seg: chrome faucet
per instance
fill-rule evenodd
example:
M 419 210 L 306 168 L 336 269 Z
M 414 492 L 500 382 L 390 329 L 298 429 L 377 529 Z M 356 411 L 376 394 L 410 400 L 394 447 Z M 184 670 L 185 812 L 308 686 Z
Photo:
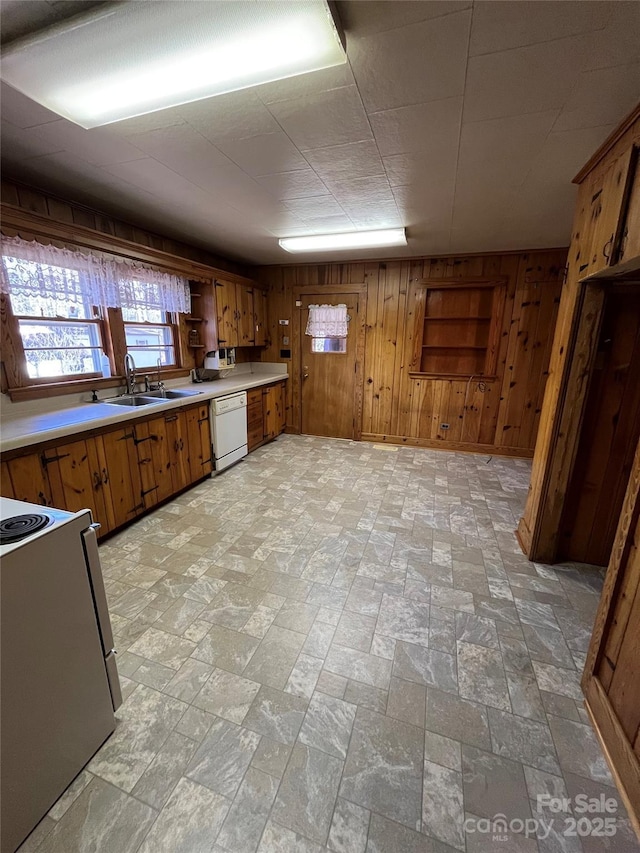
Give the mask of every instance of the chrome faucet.
M 124 359 L 124 366 L 126 381 L 127 394 L 135 394 L 136 376 L 135 370 L 137 369 L 133 358 L 128 352 Z

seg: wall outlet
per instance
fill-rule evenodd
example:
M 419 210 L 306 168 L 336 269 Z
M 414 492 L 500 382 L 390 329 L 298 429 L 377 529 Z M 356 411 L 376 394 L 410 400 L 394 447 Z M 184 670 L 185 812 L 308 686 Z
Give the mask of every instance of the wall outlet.
M 448 430 L 450 427 L 451 426 L 447 423 L 441 423 L 440 425 L 440 429 L 444 430 Z

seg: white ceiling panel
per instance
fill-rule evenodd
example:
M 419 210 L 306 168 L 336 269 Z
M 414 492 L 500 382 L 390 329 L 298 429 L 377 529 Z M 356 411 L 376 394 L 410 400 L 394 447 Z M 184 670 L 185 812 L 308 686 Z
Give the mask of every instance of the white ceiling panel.
M 418 152 L 438 159 L 453 149 L 457 149 L 462 113 L 463 100 L 461 96 L 447 99 L 416 104 L 412 106 L 372 113 L 370 117 L 376 141 L 382 156 Z
M 493 118 L 539 112 L 552 108 L 560 110 L 573 91 L 590 50 L 594 46 L 589 35 L 553 41 L 538 45 L 478 56 L 469 58 L 463 116 L 465 121 L 480 121 Z
M 232 140 L 225 140 L 218 143 L 220 150 L 248 174 L 255 177 L 281 172 L 298 170 L 307 166 L 307 162 L 298 149 L 282 131 Z
M 302 151 L 364 140 L 372 137 L 371 129 L 357 87 L 354 85 L 276 103 L 270 105 L 271 113 L 291 140 Z
M 329 190 L 313 169 L 308 168 L 263 176 L 257 178 L 258 183 L 270 194 L 281 200 L 312 197 L 329 194 Z
M 620 117 L 631 111 L 637 102 L 640 76 L 640 58 L 636 63 L 581 72 L 575 86 L 554 126 L 554 130 L 558 131 L 594 127 L 618 121 Z M 638 49 L 640 55 L 640 45 Z
M 362 0 L 349 0 L 337 4 L 341 21 L 348 37 L 352 33 L 363 35 L 370 35 L 404 27 L 472 8 L 472 0 L 420 0 L 394 0 L 390 10 L 388 0 L 373 0 L 373 2 L 362 2 Z
M 630 108 L 640 100 L 640 2 L 493 0 L 347 1 L 337 3 L 347 39 L 347 64 L 86 131 L 56 116 L 5 85 L 1 86 L 3 173 L 165 234 L 250 263 L 292 262 L 276 243 L 279 236 L 406 225 L 410 245 L 384 254 L 395 257 L 434 253 L 532 248 L 566 244 L 571 226 L 575 173 Z M 2 41 L 72 15 L 78 4 L 0 0 Z M 202 2 L 202 14 L 215 14 L 216 2 Z M 374 250 L 348 254 L 364 258 L 379 254 Z
M 64 119 L 59 120 L 30 128 L 32 136 L 51 146 L 57 146 L 59 150 L 64 150 L 84 160 L 97 166 L 131 161 L 143 158 L 145 153 L 127 141 L 113 134 L 109 129 L 99 128 L 92 130 L 85 130 Z
M 368 111 L 375 112 L 418 103 L 463 95 L 471 14 L 471 9 L 371 36 L 354 37 L 349 43 L 349 55 L 357 83 Z
M 516 3 L 506 3 L 501 0 L 485 0 L 474 5 L 473 27 L 469 51 L 470 56 L 474 56 L 527 46 L 549 41 L 551 37 L 558 39 L 605 28 L 610 18 L 612 3 L 595 1 L 585 4 L 578 15 L 574 3 L 551 0 L 522 0 Z
M 375 176 L 385 174 L 377 143 L 371 139 L 362 141 L 306 151 L 304 156 L 310 165 L 322 179 L 332 183 L 345 179 Z

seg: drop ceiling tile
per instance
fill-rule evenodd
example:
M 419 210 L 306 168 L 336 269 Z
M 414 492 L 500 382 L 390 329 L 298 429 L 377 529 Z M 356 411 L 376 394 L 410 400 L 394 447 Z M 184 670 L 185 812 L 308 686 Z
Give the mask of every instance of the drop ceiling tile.
M 305 168 L 308 164 L 295 146 L 282 131 L 273 133 L 226 140 L 219 142 L 220 150 L 224 153 L 248 174 L 255 177 Z
M 384 169 L 376 143 L 370 139 L 358 142 L 324 148 L 320 148 L 305 152 L 305 157 L 316 173 L 322 178 L 334 183 L 343 179 L 367 177 L 384 174 Z
M 269 193 L 279 199 L 291 199 L 317 196 L 329 194 L 329 190 L 315 172 L 311 168 L 263 176 L 257 179 L 258 183 Z
M 228 140 L 277 132 L 280 128 L 270 112 L 260 100 L 254 90 L 242 90 L 202 100 L 176 108 L 179 114 L 200 133 L 215 144 Z
M 191 194 L 193 204 L 195 199 L 206 194 L 192 183 L 166 166 L 151 158 L 147 158 L 133 162 L 115 164 L 103 167 L 103 171 L 116 177 L 125 182 L 142 189 L 160 198 L 168 204 L 179 199 L 188 199 Z
M 445 180 L 452 183 L 455 177 L 457 157 L 457 146 L 439 160 L 421 153 L 403 154 L 383 158 L 390 185 L 393 188 L 409 185 L 421 188 Z
M 619 122 L 621 117 L 630 112 L 640 99 L 640 61 L 633 64 L 582 72 L 578 78 L 576 86 L 566 103 L 554 127 L 554 131 L 577 129 Z
M 550 109 L 561 109 L 573 90 L 593 43 L 589 34 L 532 46 L 469 58 L 463 117 L 465 122 L 538 112 Z
M 475 4 L 469 50 L 470 56 L 502 51 L 575 35 L 604 28 L 611 14 L 611 3 L 594 0 L 574 0 L 570 2 L 538 2 L 534 0 L 520 0 L 514 3 L 486 1 Z
M 115 135 L 106 128 L 98 128 L 90 130 L 86 130 L 64 119 L 29 128 L 29 133 L 42 142 L 66 151 L 94 165 L 99 166 L 127 162 L 141 159 L 145 156 L 143 152 L 127 141 Z
M 467 10 L 407 27 L 365 37 L 354 37 L 349 53 L 353 71 L 368 113 L 463 95 L 464 91 L 468 36 L 472 11 Z
M 347 0 L 347 2 L 338 2 L 337 6 L 341 22 L 349 39 L 350 34 L 356 32 L 362 35 L 375 34 L 403 27 L 471 8 L 472 4 L 471 0 L 423 0 L 419 2 L 412 0 L 395 0 L 391 3 L 386 0 L 374 0 L 364 3 L 359 0 Z
M 463 123 L 458 164 L 457 182 L 460 187 L 480 176 L 489 188 L 495 184 L 509 187 L 521 184 L 525 179 L 553 126 L 558 114 L 557 110 L 493 119 L 487 121 Z
M 414 184 L 394 188 L 393 193 L 398 210 L 408 223 L 408 215 L 414 223 L 418 213 L 428 222 L 437 221 L 450 224 L 454 199 L 455 183 L 453 178 L 449 179 L 435 180 L 430 184 L 424 184 L 420 186 Z
M 21 128 L 28 128 L 36 125 L 40 125 L 50 121 L 56 121 L 60 119 L 58 115 L 33 101 L 7 84 L 2 81 L 0 91 L 0 101 L 2 108 L 2 117 L 14 125 Z
M 640 27 L 640 4 L 635 0 L 619 0 L 607 4 L 610 11 L 610 18 L 605 28 L 597 33 L 597 43 L 587 58 L 585 67 L 590 69 L 610 67 L 634 62 L 638 60 L 638 50 Z
M 419 152 L 439 158 L 443 154 L 457 148 L 462 114 L 463 98 L 456 97 L 369 114 L 377 145 L 383 157 L 396 154 Z
M 2 153 L 3 157 L 11 157 L 12 161 L 18 162 L 25 159 L 62 151 L 64 146 L 40 138 L 36 135 L 3 119 L 1 127 Z
M 138 149 L 181 174 L 185 173 L 194 174 L 199 168 L 203 171 L 230 163 L 229 159 L 210 142 L 187 123 L 179 124 L 151 130 L 127 137 Z
M 292 199 L 284 202 L 285 207 L 308 221 L 315 218 L 344 214 L 343 208 L 338 203 L 333 196 L 320 196 L 318 197 L 303 199 Z
M 264 84 L 255 88 L 255 93 L 265 105 L 274 103 L 317 94 L 321 92 L 353 85 L 355 81 L 349 63 L 345 62 L 344 64 Z
M 526 178 L 526 185 L 536 184 L 542 187 L 550 184 L 559 188 L 569 186 L 573 178 L 614 129 L 614 123 L 600 126 L 559 132 L 554 131 L 547 137 Z
M 373 136 L 356 86 L 349 86 L 295 99 L 271 104 L 270 111 L 283 129 L 298 148 L 302 151 L 369 139 Z
M 186 121 L 180 113 L 178 108 L 171 108 L 112 123 L 108 126 L 110 131 L 117 135 L 127 137 L 131 137 L 164 128 L 168 128 L 177 125 L 187 125 Z
M 346 179 L 329 185 L 336 199 L 341 203 L 343 207 L 347 204 L 353 204 L 385 202 L 392 200 L 392 195 L 388 179 L 385 174 L 362 178 Z

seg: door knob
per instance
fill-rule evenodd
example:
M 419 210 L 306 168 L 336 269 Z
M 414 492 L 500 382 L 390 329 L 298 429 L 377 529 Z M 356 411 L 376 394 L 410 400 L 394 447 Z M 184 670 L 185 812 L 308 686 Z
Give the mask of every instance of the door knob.
M 304 366 L 303 369 L 303 373 L 302 375 L 303 379 L 309 378 L 308 377 L 309 375 L 307 366 Z

